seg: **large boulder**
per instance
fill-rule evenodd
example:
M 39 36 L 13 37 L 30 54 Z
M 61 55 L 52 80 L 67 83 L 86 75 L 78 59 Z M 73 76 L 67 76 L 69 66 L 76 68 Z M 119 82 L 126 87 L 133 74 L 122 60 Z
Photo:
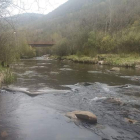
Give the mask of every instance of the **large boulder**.
M 93 113 L 86 111 L 72 111 L 74 112 L 69 112 L 65 115 L 71 119 L 79 119 L 83 121 L 85 121 L 92 124 L 96 124 L 97 123 L 97 119 L 96 115 L 93 114 Z

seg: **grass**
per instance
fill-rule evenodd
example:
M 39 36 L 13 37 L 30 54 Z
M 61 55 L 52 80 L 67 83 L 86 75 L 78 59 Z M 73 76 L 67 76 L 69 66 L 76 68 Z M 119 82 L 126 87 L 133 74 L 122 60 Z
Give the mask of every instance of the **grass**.
M 9 70 L 11 69 L 6 69 L 4 73 L 5 77 L 4 75 L 4 84 L 10 84 L 14 82 L 16 78 L 14 74 Z
M 1 65 L 0 68 L 0 88 L 3 82 L 5 84 L 9 84 L 13 82 L 14 82 L 15 78 L 15 77 L 12 72 L 11 72 L 9 68 L 3 68 Z
M 136 65 L 140 65 L 140 55 L 138 54 L 100 54 L 98 55 L 94 56 L 96 57 L 81 56 L 73 55 L 60 57 L 56 56 L 51 57 L 53 58 L 62 60 L 67 59 L 65 60 L 70 60 L 74 62 L 82 63 L 86 63 L 97 64 L 99 60 L 100 62 L 101 60 L 104 61 L 104 65 L 120 66 L 121 67 L 135 67 Z
M 98 59 L 96 58 L 85 56 L 79 56 L 81 57 L 74 55 L 70 55 L 72 56 L 65 56 L 61 58 L 63 59 L 72 60 L 72 61 L 80 63 L 87 63 L 96 64 L 98 61 Z
M 57 56 L 51 56 L 52 59 L 57 59 L 64 60 L 68 60 L 79 63 L 87 63 L 96 64 L 98 62 L 97 58 L 94 58 L 86 56 L 80 56 L 80 57 L 76 55 L 71 55 L 69 56 L 65 56 L 61 57 Z
M 135 66 L 140 64 L 140 56 L 138 55 L 133 55 L 135 54 L 132 55 L 128 54 L 124 55 L 126 54 L 119 54 L 121 55 L 115 54 L 116 55 L 112 54 L 106 54 L 108 55 L 104 54 L 106 55 L 101 55 L 101 57 L 105 58 L 105 64 L 110 65 L 116 66 L 129 67 L 135 67 Z

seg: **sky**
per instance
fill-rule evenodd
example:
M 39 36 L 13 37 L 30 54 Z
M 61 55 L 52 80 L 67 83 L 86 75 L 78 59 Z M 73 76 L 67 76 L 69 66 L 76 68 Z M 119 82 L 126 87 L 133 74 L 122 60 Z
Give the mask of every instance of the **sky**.
M 13 0 L 14 4 L 13 3 L 12 7 L 9 8 L 10 14 L 13 15 L 25 13 L 36 13 L 47 14 L 55 9 L 66 2 L 68 0 Z

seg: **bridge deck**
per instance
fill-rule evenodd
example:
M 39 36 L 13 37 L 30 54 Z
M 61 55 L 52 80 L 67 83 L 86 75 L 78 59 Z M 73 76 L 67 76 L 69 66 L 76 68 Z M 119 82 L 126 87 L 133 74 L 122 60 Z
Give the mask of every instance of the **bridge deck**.
M 47 42 L 49 43 L 29 43 L 28 45 L 32 46 L 33 47 L 50 47 L 56 44 L 52 42 Z

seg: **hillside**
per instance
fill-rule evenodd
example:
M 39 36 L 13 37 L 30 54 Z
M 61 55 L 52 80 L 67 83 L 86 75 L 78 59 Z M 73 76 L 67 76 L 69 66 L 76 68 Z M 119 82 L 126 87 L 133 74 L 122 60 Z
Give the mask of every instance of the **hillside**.
M 102 0 L 69 0 L 69 1 L 65 3 L 52 12 L 47 15 L 46 16 L 47 19 L 59 18 L 61 16 L 65 16 L 71 13 L 74 13 L 82 9 L 82 7 L 86 5 L 86 4 L 88 5 L 94 3 L 92 2 L 97 3 L 101 1 Z
M 11 22 L 17 27 L 22 27 L 27 26 L 38 21 L 39 20 L 44 16 L 43 14 L 31 13 L 23 13 L 25 14 L 21 14 L 13 16 L 7 19 L 11 21 L 9 22 Z
M 53 40 L 57 43 L 56 48 L 51 52 L 59 53 L 61 49 L 61 55 L 81 54 L 88 55 L 93 55 L 97 53 L 125 53 L 136 52 L 140 51 L 139 42 L 140 35 L 139 34 L 140 26 L 139 28 L 140 20 L 140 1 L 138 0 L 96 0 L 70 0 L 58 8 L 52 12 L 40 18 L 37 22 L 33 22 L 29 25 L 26 21 L 26 27 L 24 30 L 28 37 L 27 39 L 34 42 L 41 41 Z

